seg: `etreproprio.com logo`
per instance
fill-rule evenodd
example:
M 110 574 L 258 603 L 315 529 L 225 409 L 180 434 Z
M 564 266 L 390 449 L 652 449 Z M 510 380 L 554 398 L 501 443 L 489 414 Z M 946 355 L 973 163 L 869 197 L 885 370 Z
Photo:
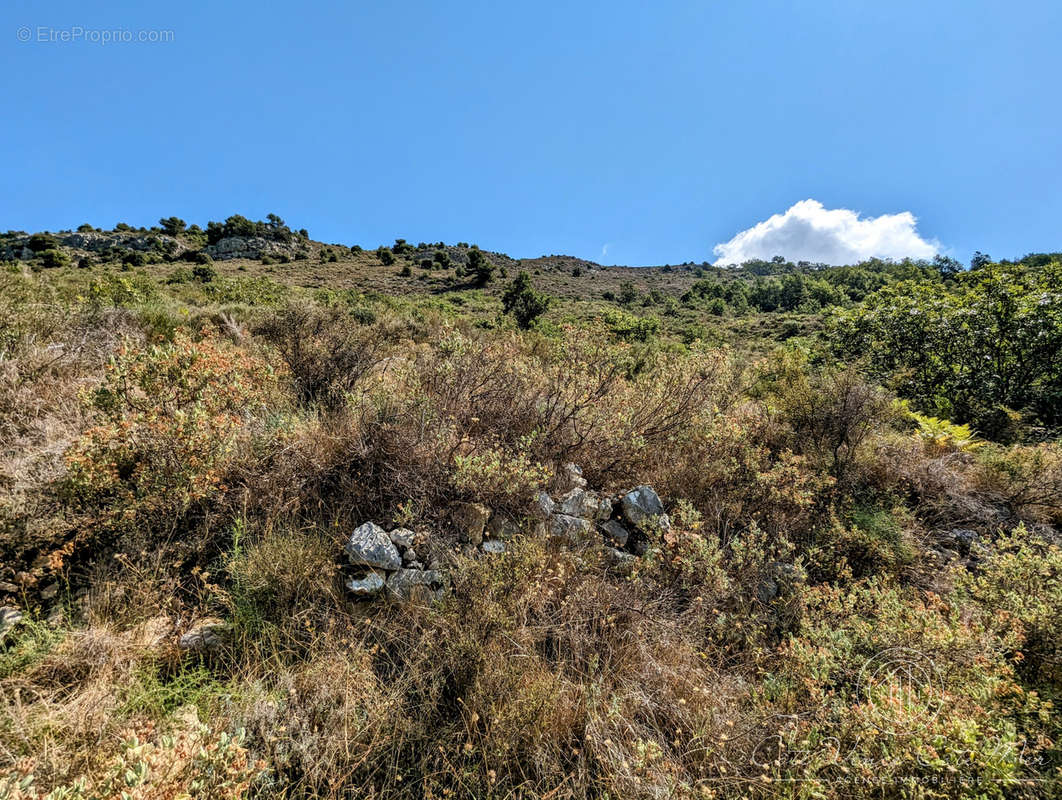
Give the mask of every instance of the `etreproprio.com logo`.
M 37 25 L 39 26 L 20 26 L 16 32 L 16 39 L 21 42 L 51 44 L 78 43 L 100 44 L 167 43 L 174 41 L 174 30 L 146 29 L 135 30 L 124 28 L 96 28 L 77 25 L 62 27 Z

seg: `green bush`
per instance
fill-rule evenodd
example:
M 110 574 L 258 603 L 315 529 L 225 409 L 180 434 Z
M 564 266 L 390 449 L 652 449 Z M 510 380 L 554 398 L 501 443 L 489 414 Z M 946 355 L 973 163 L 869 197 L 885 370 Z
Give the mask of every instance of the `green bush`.
M 551 303 L 551 298 L 546 295 L 536 291 L 531 284 L 530 276 L 525 272 L 520 272 L 518 276 L 508 284 L 502 298 L 503 309 L 504 313 L 513 315 L 519 327 L 525 329 L 530 328 L 539 317 L 546 313 Z
M 41 265 L 46 268 L 51 268 L 64 267 L 70 265 L 70 258 L 65 252 L 55 249 L 43 250 L 39 255 Z

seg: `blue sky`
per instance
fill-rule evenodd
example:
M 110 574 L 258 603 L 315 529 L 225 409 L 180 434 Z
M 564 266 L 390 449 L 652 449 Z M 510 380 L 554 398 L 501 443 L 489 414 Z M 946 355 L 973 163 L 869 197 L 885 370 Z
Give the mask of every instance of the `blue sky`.
M 317 2 L 279 8 L 261 3 L 7 2 L 0 31 L 0 70 L 6 114 L 0 133 L 6 189 L 0 196 L 0 229 L 40 230 L 127 222 L 146 226 L 171 213 L 201 224 L 236 212 L 259 218 L 272 211 L 324 241 L 375 245 L 395 239 L 469 241 L 519 257 L 564 252 L 609 263 L 646 264 L 714 260 L 713 247 L 805 200 L 871 217 L 907 212 L 917 217 L 917 237 L 966 261 L 975 248 L 1002 257 L 1062 248 L 1062 62 L 1058 57 L 1062 3 L 1052 0 L 1001 3 L 976 0 L 677 0 L 556 3 L 480 2 Z M 103 30 L 173 31 L 169 42 L 87 42 Z M 80 41 L 39 41 L 78 28 Z

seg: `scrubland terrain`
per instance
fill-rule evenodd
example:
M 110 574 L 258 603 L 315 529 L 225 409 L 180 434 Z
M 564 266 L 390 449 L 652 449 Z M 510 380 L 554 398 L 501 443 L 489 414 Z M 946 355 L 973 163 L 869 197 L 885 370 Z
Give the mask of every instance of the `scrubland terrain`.
M 630 269 L 553 256 L 521 261 L 466 245 L 405 244 L 368 249 L 316 242 L 275 218 L 257 224 L 238 216 L 201 230 L 169 217 L 159 228 L 0 236 L 0 730 L 0 798 L 707 798 L 1058 797 L 1062 602 L 1062 258 L 1047 253 L 999 263 L 980 256 L 968 271 L 949 259 L 827 268 L 775 260 L 727 270 L 692 264 Z M 351 592 L 351 533 L 367 522 L 409 532 L 403 559 L 441 576 L 432 592 Z M 664 507 L 624 545 L 593 521 L 569 536 L 540 503 L 620 497 L 636 486 L 651 486 Z

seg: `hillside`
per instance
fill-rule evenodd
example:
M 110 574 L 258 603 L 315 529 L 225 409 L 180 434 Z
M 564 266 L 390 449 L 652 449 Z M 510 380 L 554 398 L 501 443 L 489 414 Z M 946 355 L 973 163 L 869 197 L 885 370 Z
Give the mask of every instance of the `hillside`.
M 647 798 L 1058 797 L 1062 772 L 1058 704 L 1062 687 L 1062 258 L 1056 252 L 1006 261 L 870 261 L 843 267 L 761 260 L 726 270 L 703 263 L 624 268 L 558 255 L 519 259 L 464 243 L 353 245 L 319 242 L 274 216 L 256 222 L 237 215 L 201 228 L 170 216 L 154 228 L 3 234 L 0 248 L 0 798 L 144 798 Z

